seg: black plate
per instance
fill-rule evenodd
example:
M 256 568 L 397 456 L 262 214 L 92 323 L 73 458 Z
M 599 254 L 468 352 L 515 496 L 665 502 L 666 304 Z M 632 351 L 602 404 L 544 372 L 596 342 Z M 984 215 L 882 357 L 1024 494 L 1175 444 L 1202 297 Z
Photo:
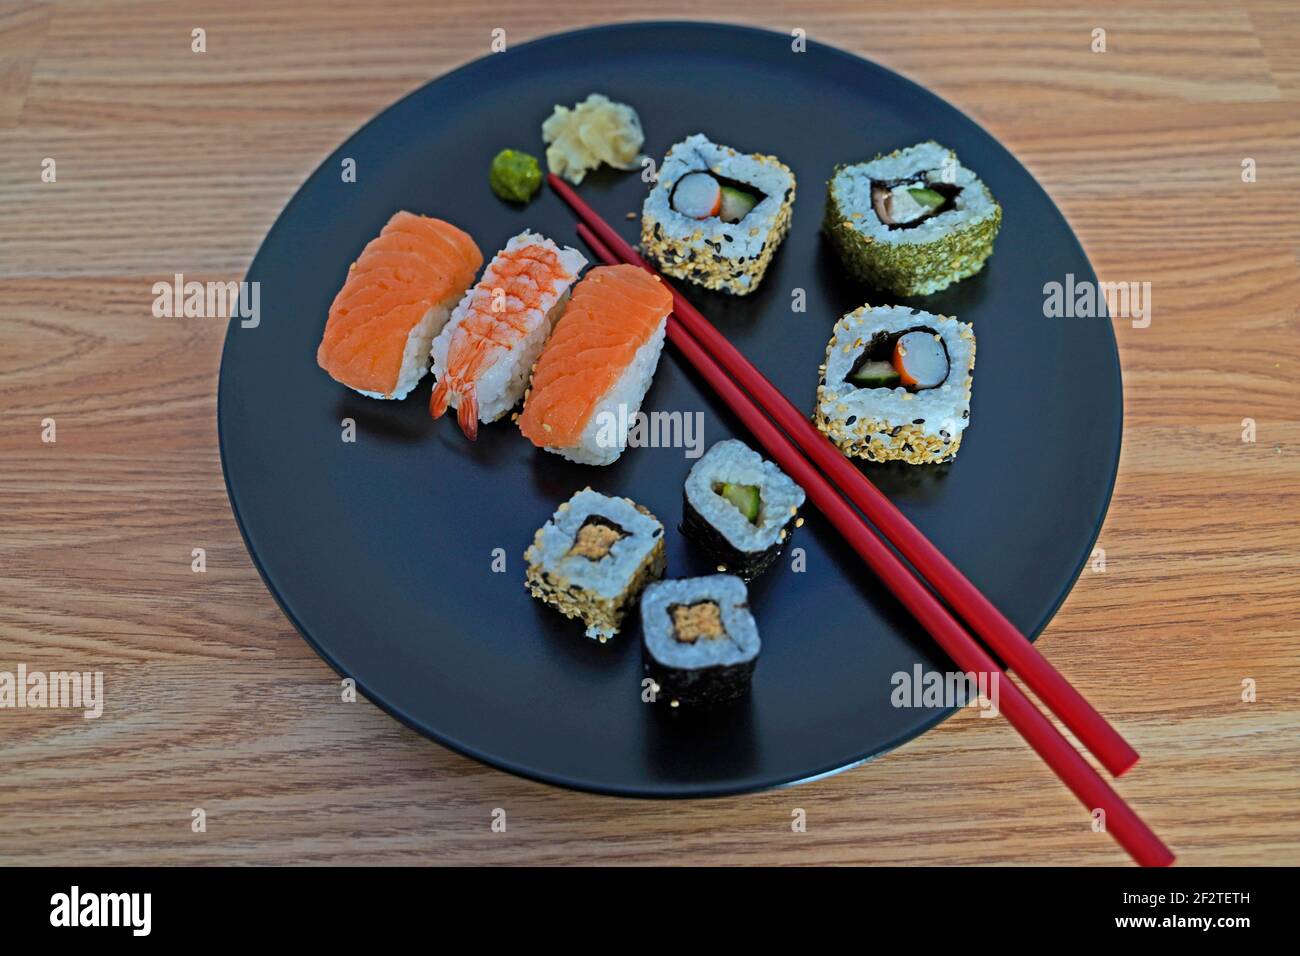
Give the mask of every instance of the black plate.
M 335 383 L 316 366 L 315 352 L 329 304 L 358 251 L 399 207 L 444 218 L 470 230 L 488 258 L 525 225 L 577 247 L 573 216 L 548 190 L 522 211 L 497 201 L 486 184 L 491 156 L 507 145 L 541 155 L 540 124 L 553 108 L 598 90 L 638 108 L 652 157 L 694 131 L 743 150 L 776 153 L 799 177 L 793 227 L 758 292 L 742 300 L 693 290 L 692 299 L 796 404 L 811 411 L 820 364 L 835 318 L 866 301 L 886 303 L 889 297 L 846 280 L 818 228 L 832 166 L 931 138 L 954 148 L 1002 202 L 1005 218 L 994 256 L 983 272 L 938 295 L 905 302 L 975 322 L 978 346 L 971 425 L 957 461 L 948 467 L 869 466 L 868 473 L 1022 630 L 1036 636 L 1060 605 L 1089 554 L 1109 501 L 1121 444 L 1121 383 L 1113 331 L 1105 319 L 1044 319 L 1042 286 L 1051 280 L 1095 281 L 1087 256 L 1051 200 L 1013 156 L 959 111 L 890 71 L 815 42 L 796 54 L 787 35 L 721 25 L 666 23 L 599 28 L 542 39 L 472 63 L 414 92 L 370 122 L 323 163 L 281 213 L 248 272 L 261 286 L 261 326 L 229 329 L 221 370 L 219 412 L 221 450 L 231 501 L 252 556 L 283 610 L 322 657 L 394 716 L 447 746 L 504 769 L 565 786 L 626 795 L 687 796 L 749 791 L 829 773 L 893 748 L 943 719 L 950 711 L 893 708 L 890 676 L 915 665 L 944 670 L 947 659 L 814 511 L 792 542 L 806 550 L 807 571 L 795 573 L 787 558 L 750 589 L 764 644 L 750 700 L 727 711 L 691 716 L 640 701 L 639 624 L 604 646 L 527 595 L 521 553 L 557 504 L 585 485 L 634 498 L 666 523 L 671 576 L 710 572 L 676 532 L 688 460 L 681 449 L 638 448 L 605 470 L 578 466 L 534 449 L 508 421 L 482 428 L 477 445 L 465 441 L 452 418 L 428 418 L 429 379 L 402 403 L 368 400 Z M 669 348 L 647 398 L 646 409 L 704 412 L 706 443 L 746 433 Z M 646 188 L 637 174 L 603 170 L 584 181 L 579 192 L 630 239 Z M 356 160 L 358 182 L 342 182 L 343 158 Z M 341 441 L 343 418 L 356 421 L 356 443 Z M 806 312 L 790 309 L 795 288 L 806 290 Z M 490 570 L 497 547 L 506 554 L 506 573 Z

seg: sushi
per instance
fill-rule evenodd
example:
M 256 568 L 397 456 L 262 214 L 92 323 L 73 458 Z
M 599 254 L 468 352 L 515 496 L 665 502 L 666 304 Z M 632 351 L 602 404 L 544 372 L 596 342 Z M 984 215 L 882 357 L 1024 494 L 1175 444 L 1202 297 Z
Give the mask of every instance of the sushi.
M 689 280 L 704 287 L 741 296 L 755 291 L 789 228 L 796 183 L 792 171 L 774 156 L 743 153 L 711 142 L 704 134 L 695 134 L 670 148 L 644 205 L 641 223 L 641 247 L 667 275 Z
M 398 211 L 352 265 L 343 286 L 333 300 L 317 355 L 318 364 L 335 380 L 371 398 L 403 399 L 428 370 L 430 344 L 447 322 L 456 303 L 472 283 L 484 258 L 471 236 L 443 220 Z
M 684 485 L 681 532 L 723 569 L 748 582 L 765 572 L 778 557 L 792 531 L 805 496 L 803 489 L 776 466 L 738 440 L 726 440 L 716 443 L 691 469 Z
M 661 522 L 645 508 L 626 498 L 610 497 L 585 488 L 559 507 L 550 520 L 537 533 L 525 552 L 526 584 L 532 595 L 570 618 L 579 618 L 587 625 L 586 636 L 604 643 L 617 633 L 626 610 L 650 581 L 662 577 L 667 563 Z
M 898 296 L 932 294 L 979 271 L 991 254 L 1003 212 L 979 177 L 959 163 L 955 153 L 932 141 L 879 156 L 868 162 L 837 167 L 829 183 L 824 229 L 848 271 L 857 279 Z
M 663 345 L 667 317 L 672 308 L 672 296 L 661 281 L 637 266 L 625 264 L 592 268 L 574 289 L 572 298 L 532 371 L 532 383 L 517 425 L 534 445 L 578 463 L 604 465 L 614 462 L 626 447 L 629 429 L 654 375 Z
M 902 306 L 874 307 L 866 305 L 842 317 L 835 326 L 817 394 L 816 424 L 845 454 L 875 461 L 899 460 L 914 464 L 949 461 L 957 454 L 970 418 L 970 403 L 976 342 L 971 324 Z
M 430 412 L 435 419 L 441 417 L 449 406 L 457 409 L 459 426 L 469 439 L 476 439 L 479 422 L 494 422 L 512 409 L 525 392 L 529 372 L 567 301 L 570 287 L 588 261 L 576 249 L 559 247 L 548 238 L 526 231 L 512 238 L 485 270 L 478 283 L 463 296 L 446 325 L 432 343 L 433 370 L 437 380 L 430 397 Z
M 643 668 L 656 686 L 656 698 L 668 701 L 670 706 L 706 706 L 726 703 L 747 695 L 761 646 L 756 624 L 749 609 L 746 585 L 735 575 L 720 575 L 662 581 L 647 587 L 641 601 Z

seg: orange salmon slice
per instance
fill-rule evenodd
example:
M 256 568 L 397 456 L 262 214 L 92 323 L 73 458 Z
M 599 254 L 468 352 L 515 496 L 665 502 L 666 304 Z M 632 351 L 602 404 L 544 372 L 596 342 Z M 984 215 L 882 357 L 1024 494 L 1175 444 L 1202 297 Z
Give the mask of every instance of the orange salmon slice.
M 602 397 L 614 386 L 641 347 L 653 336 L 672 308 L 672 296 L 662 283 L 645 270 L 630 264 L 595 267 L 574 288 L 572 298 L 534 368 L 530 392 L 518 423 L 522 433 L 537 447 L 575 447 Z
M 484 257 L 471 237 L 452 223 L 400 210 L 364 248 L 332 303 L 317 354 L 318 365 L 339 382 L 361 392 L 384 398 L 402 398 L 427 370 L 429 345 L 445 323 L 452 308 L 473 282 Z

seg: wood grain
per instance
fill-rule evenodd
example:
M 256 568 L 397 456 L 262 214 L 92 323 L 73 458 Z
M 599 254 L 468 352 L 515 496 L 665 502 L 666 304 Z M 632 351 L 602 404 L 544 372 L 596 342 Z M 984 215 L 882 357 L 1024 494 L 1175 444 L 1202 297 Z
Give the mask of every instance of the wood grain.
M 0 669 L 103 669 L 110 692 L 107 713 L 95 722 L 57 711 L 0 711 L 0 863 L 1121 863 L 1126 859 L 1004 723 L 962 714 L 897 752 L 840 776 L 788 790 L 737 799 L 659 803 L 566 793 L 490 770 L 429 743 L 364 701 L 341 704 L 336 677 L 295 634 L 259 581 L 229 512 L 216 448 L 214 395 L 224 323 L 154 319 L 149 288 L 156 278 L 238 279 L 277 213 L 318 160 L 376 111 L 429 78 L 485 53 L 492 28 L 504 27 L 510 42 L 601 21 L 697 16 L 698 4 L 574 0 L 564 8 L 504 0 L 489 15 L 471 0 L 400 1 L 383 17 L 364 4 L 53 1 L 0 6 L 0 634 Z M 1300 286 L 1300 37 L 1293 0 L 1102 3 L 1086 10 L 976 0 L 914 17 L 877 2 L 714 2 L 708 16 L 786 31 L 795 28 L 903 72 L 959 105 L 1021 157 L 1063 208 L 1104 280 L 1151 281 L 1155 314 L 1149 329 L 1116 322 L 1126 385 L 1126 434 L 1119 483 L 1101 538 L 1107 569 L 1085 573 L 1040 646 L 1137 745 L 1145 759 L 1119 786 L 1188 864 L 1300 864 L 1300 734 L 1296 517 L 1300 510 L 1297 296 Z M 192 28 L 207 30 L 208 53 L 190 53 Z M 57 159 L 58 183 L 40 181 L 42 158 Z M 194 547 L 206 548 L 208 572 L 190 571 Z M 1107 30 L 1107 53 L 1091 53 L 1091 31 Z M 191 832 L 191 809 L 207 811 L 207 833 Z M 507 833 L 489 829 L 495 807 L 507 809 Z M 807 811 L 807 833 L 791 832 L 792 809 Z M 1258 182 L 1240 181 L 1245 157 L 1257 160 Z M 57 443 L 40 441 L 45 417 L 57 420 Z M 1242 679 L 1257 681 L 1257 702 L 1241 701 Z M 1244 418 L 1256 420 L 1257 441 L 1242 442 Z

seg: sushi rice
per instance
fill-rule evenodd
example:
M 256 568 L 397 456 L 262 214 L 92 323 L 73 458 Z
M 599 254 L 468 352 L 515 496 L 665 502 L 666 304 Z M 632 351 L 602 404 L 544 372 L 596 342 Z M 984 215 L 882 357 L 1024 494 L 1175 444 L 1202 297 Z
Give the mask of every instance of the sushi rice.
M 387 393 L 357 389 L 364 396 L 380 399 L 403 399 L 419 382 L 430 368 L 429 353 L 434 339 L 448 321 L 461 294 L 457 293 L 443 301 L 433 304 L 411 331 L 404 348 L 398 379 L 392 391 Z
M 630 425 L 639 409 L 655 373 L 665 340 L 666 320 L 637 351 L 614 385 L 597 403 L 576 445 L 570 447 L 544 446 L 548 450 L 576 463 L 603 466 L 615 462 L 627 447 Z M 620 423 L 624 426 L 615 430 L 612 423 Z

